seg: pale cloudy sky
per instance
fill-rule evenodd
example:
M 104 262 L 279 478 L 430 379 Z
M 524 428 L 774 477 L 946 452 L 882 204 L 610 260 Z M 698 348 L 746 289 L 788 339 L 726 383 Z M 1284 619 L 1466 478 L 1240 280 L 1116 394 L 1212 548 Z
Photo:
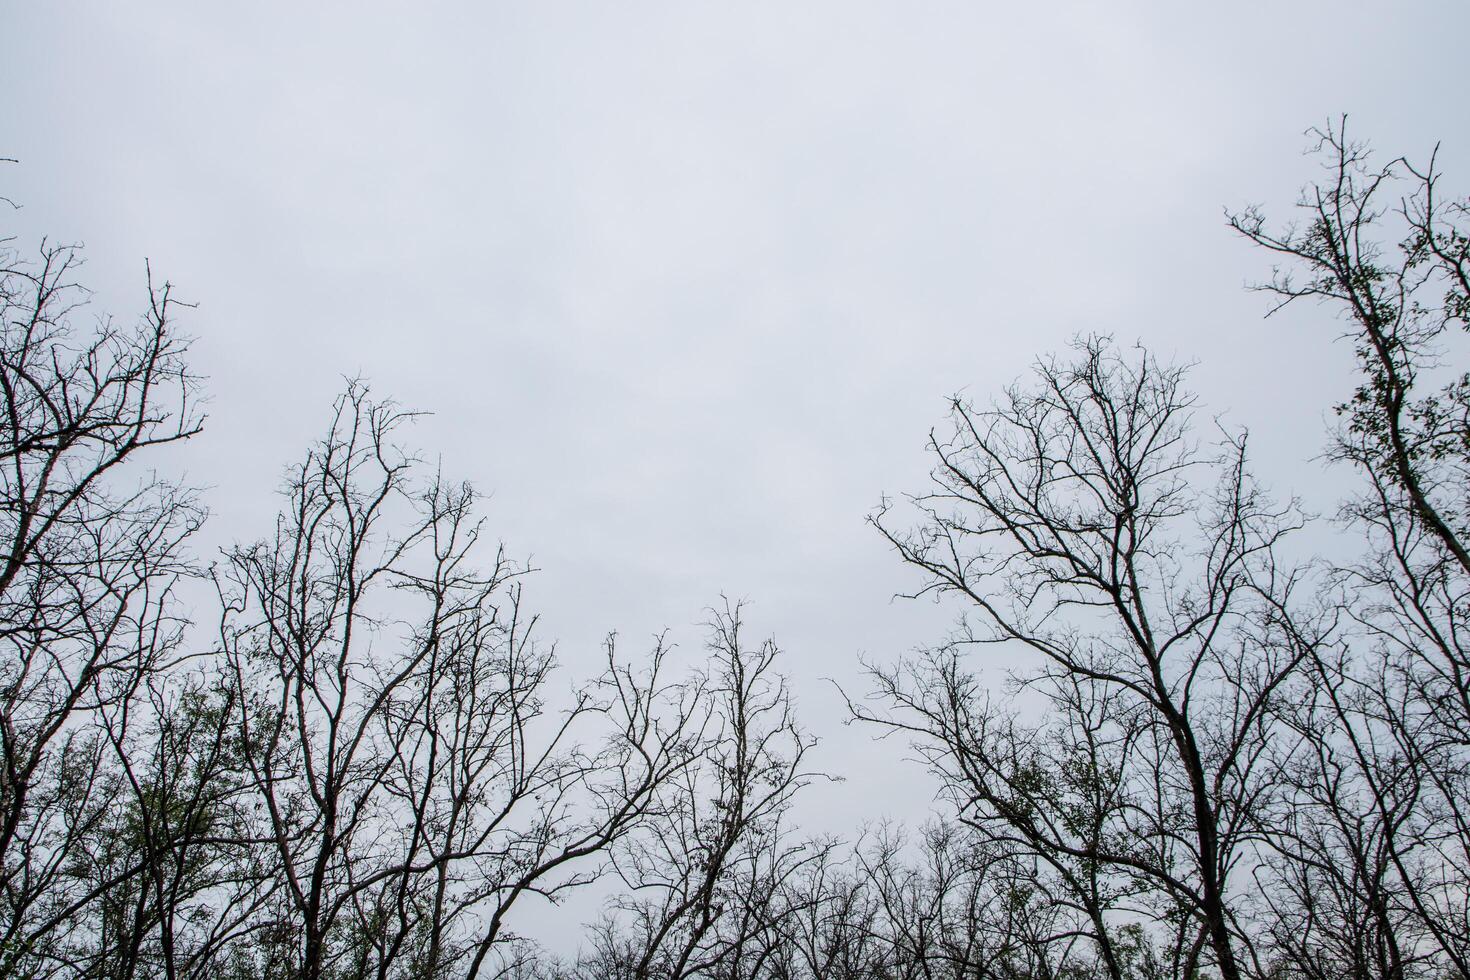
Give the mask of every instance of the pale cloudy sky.
M 186 317 L 212 397 L 208 432 L 186 455 L 193 478 L 214 486 L 212 543 L 266 533 L 281 470 L 321 428 L 343 375 L 359 373 L 426 417 L 412 435 L 428 454 L 489 492 L 492 531 L 541 568 L 528 593 L 574 671 L 592 662 L 599 636 L 615 628 L 633 645 L 665 626 L 695 656 L 703 610 L 723 592 L 751 600 L 750 626 L 782 643 L 807 723 L 826 739 L 822 759 L 851 778 L 814 803 L 833 828 L 927 808 L 922 780 L 893 770 L 898 748 L 870 749 L 865 732 L 840 727 L 840 704 L 822 676 L 855 685 L 858 654 L 881 660 L 940 638 L 953 611 L 889 599 L 913 581 L 863 521 L 882 494 L 920 488 L 927 469 L 922 440 L 956 390 L 982 398 L 1078 331 L 1106 331 L 1200 363 L 1194 379 L 1210 408 L 1251 429 L 1265 481 L 1328 505 L 1334 489 L 1317 462 L 1326 408 L 1348 388 L 1331 321 L 1308 307 L 1263 323 L 1264 299 L 1241 288 L 1269 266 L 1223 227 L 1222 207 L 1265 201 L 1281 216 L 1312 172 L 1301 131 L 1348 111 L 1355 131 L 1394 153 L 1424 154 L 1439 140 L 1451 174 L 1470 174 L 1464 70 L 1470 3 L 1438 2 L 753 3 L 88 4 L 8 2 L 0 6 L 0 157 L 0 192 L 25 206 L 5 220 L 28 243 L 41 234 L 86 242 L 97 307 L 126 315 L 140 306 L 144 257 L 199 307 Z

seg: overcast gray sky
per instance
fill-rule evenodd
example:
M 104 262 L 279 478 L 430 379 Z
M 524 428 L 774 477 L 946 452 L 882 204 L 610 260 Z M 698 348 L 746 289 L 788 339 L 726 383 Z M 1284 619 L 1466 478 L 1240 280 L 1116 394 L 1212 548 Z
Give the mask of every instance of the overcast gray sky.
M 1200 363 L 1194 379 L 1209 408 L 1253 429 L 1259 471 L 1269 484 L 1330 504 L 1332 488 L 1316 462 L 1326 408 L 1348 388 L 1331 322 L 1307 307 L 1263 323 L 1264 300 L 1243 290 L 1268 264 L 1225 230 L 1220 209 L 1262 200 L 1282 216 L 1313 168 L 1301 155 L 1304 128 L 1349 111 L 1355 132 L 1396 153 L 1424 154 L 1438 140 L 1451 174 L 1470 174 L 1464 91 L 1470 3 L 1444 2 L 1109 3 L 227 4 L 11 3 L 0 26 L 0 154 L 21 161 L 0 171 L 0 192 L 25 205 L 10 227 L 86 243 L 97 308 L 128 314 L 140 307 L 144 257 L 198 307 L 186 317 L 212 397 L 208 432 L 187 453 L 192 477 L 212 486 L 213 543 L 265 534 L 282 468 L 319 432 L 343 375 L 360 373 L 407 406 L 433 413 L 412 434 L 424 451 L 489 492 L 492 531 L 543 569 L 527 591 L 572 668 L 587 664 L 608 629 L 637 644 L 665 625 L 693 656 L 703 610 L 723 592 L 751 600 L 750 626 L 782 643 L 807 723 L 826 739 L 823 759 L 853 778 L 819 797 L 834 830 L 885 813 L 912 815 L 928 798 L 842 717 L 825 675 L 856 685 L 856 657 L 888 658 L 942 636 L 952 611 L 889 599 L 913 582 L 863 520 L 882 495 L 922 486 L 924 435 L 959 389 L 981 399 L 1078 331 L 1106 331 Z

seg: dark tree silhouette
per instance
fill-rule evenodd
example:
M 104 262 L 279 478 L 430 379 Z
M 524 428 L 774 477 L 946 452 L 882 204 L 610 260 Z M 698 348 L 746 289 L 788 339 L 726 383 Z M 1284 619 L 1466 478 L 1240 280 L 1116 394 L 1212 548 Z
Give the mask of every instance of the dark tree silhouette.
M 610 644 L 608 670 L 561 712 L 545 704 L 553 656 L 534 642 L 513 565 L 497 550 L 486 567 L 475 565 L 481 531 L 469 487 L 413 482 L 413 462 L 391 443 L 407 416 L 353 384 L 338 402 L 331 428 L 289 478 L 275 538 L 231 551 L 218 574 L 224 610 L 222 636 L 241 751 L 261 813 L 271 876 L 278 880 L 286 948 L 266 947 L 259 969 L 311 980 L 331 976 L 478 976 L 514 938 L 505 928 L 512 906 L 528 893 L 551 898 L 590 879 L 581 867 L 640 824 L 662 785 L 689 766 L 685 729 L 693 712 L 682 691 L 662 688 L 660 648 L 642 674 L 617 661 Z
M 713 610 L 704 662 L 679 668 L 665 638 L 630 659 L 609 636 L 598 675 L 566 685 L 522 590 L 528 570 L 487 538 L 475 491 L 427 468 L 398 443 L 412 416 L 349 381 L 324 434 L 286 474 L 273 533 L 227 549 L 206 569 L 188 551 L 205 512 L 194 491 L 155 475 L 160 451 L 199 432 L 202 419 L 167 283 L 130 329 L 85 315 L 75 249 L 44 244 L 31 262 L 0 241 L 0 976 L 126 980 L 434 980 L 493 977 L 526 980 L 1465 980 L 1470 968 L 1470 374 L 1463 371 L 1470 317 L 1470 202 L 1448 195 L 1436 160 L 1379 164 L 1337 124 L 1313 135 L 1326 174 L 1302 195 L 1303 223 L 1274 228 L 1258 208 L 1229 216 L 1234 229 L 1281 261 L 1265 289 L 1284 306 L 1312 298 L 1340 313 L 1358 366 L 1339 406 L 1329 457 L 1356 480 L 1337 518 L 1352 558 L 1287 560 L 1303 515 L 1252 482 L 1243 433 L 1200 424 L 1183 369 L 1101 338 L 1080 340 L 986 406 L 954 399 L 947 429 L 931 434 L 932 485 L 903 507 L 886 501 L 872 522 L 920 579 L 913 594 L 948 598 L 963 610 L 957 631 L 937 647 L 868 667 L 874 692 L 847 700 L 858 730 L 908 737 L 937 778 L 940 812 L 916 831 L 882 823 L 846 841 L 801 833 L 798 801 L 820 775 L 773 642 L 749 643 L 740 604 Z M 605 897 L 600 920 L 549 951 L 516 926 L 594 882 Z M 184 617 L 188 582 L 211 610 L 209 628 Z
M 147 310 L 135 328 L 84 320 L 84 294 L 74 280 L 79 251 L 43 243 L 37 259 L 25 262 L 6 239 L 0 252 L 0 577 L 0 851 L 0 972 L 40 975 L 90 969 L 91 935 L 110 926 L 98 917 L 97 895 L 138 875 L 149 858 L 134 852 L 112 862 L 94 861 L 88 843 L 111 817 L 110 804 L 118 788 L 104 723 L 119 724 L 140 690 L 183 655 L 172 589 L 188 568 L 184 545 L 204 513 L 191 492 L 139 468 L 159 448 L 195 435 L 202 420 L 191 400 L 194 384 L 183 363 L 187 342 L 173 332 L 171 287 L 149 284 Z
M 821 846 L 792 841 L 784 824 L 795 795 L 814 776 L 804 766 L 812 741 L 797 723 L 784 678 L 776 673 L 777 647 L 769 640 L 752 649 L 742 639 L 741 607 L 728 604 L 714 613 L 710 625 L 710 667 L 696 682 L 702 712 L 695 749 L 697 760 L 662 789 L 653 817 L 615 851 L 617 876 L 629 890 L 629 898 L 616 902 L 618 917 L 604 929 L 597 953 L 582 969 L 598 976 L 634 978 L 762 977 L 785 940 L 783 885 L 822 852 Z
M 1367 542 L 1361 559 L 1334 568 L 1336 589 L 1326 603 L 1338 621 L 1330 643 L 1311 642 L 1314 688 L 1295 721 L 1303 736 L 1295 776 L 1301 790 L 1287 818 L 1276 825 L 1290 885 L 1275 904 L 1282 920 L 1277 933 L 1305 974 L 1398 978 L 1440 968 L 1470 976 L 1470 694 L 1465 612 L 1470 595 L 1470 376 L 1462 371 L 1470 303 L 1470 239 L 1466 232 L 1467 201 L 1446 195 L 1436 156 L 1420 168 L 1401 157 L 1378 165 L 1365 145 L 1348 140 L 1344 121 L 1312 134 L 1326 176 L 1306 189 L 1298 205 L 1305 222 L 1275 231 L 1257 208 L 1229 216 L 1233 228 L 1283 261 L 1264 290 L 1279 298 L 1277 309 L 1303 299 L 1316 299 L 1341 315 L 1359 366 L 1357 384 L 1341 405 L 1330 455 L 1358 473 L 1362 489 L 1344 504 L 1340 521 Z
M 1305 655 L 1280 620 L 1299 578 L 1275 558 L 1279 541 L 1299 523 L 1293 508 L 1274 505 L 1253 484 L 1246 470 L 1245 437 L 1227 434 L 1209 448 L 1196 443 L 1182 369 L 1162 365 L 1145 352 L 1126 357 L 1105 340 L 1079 341 L 1071 359 L 1040 362 L 1032 387 L 1012 389 L 989 410 L 955 400 L 950 433 L 930 439 L 937 462 L 932 492 L 913 499 L 921 518 L 914 530 L 898 529 L 886 505 L 873 522 L 924 579 L 919 593 L 958 594 L 972 611 L 956 640 L 918 660 L 873 672 L 889 712 L 856 706 L 858 717 L 914 734 L 964 820 L 986 836 L 1048 865 L 1059 900 L 1081 914 L 1111 977 L 1124 975 L 1109 919 L 1121 914 L 1149 917 L 1173 929 L 1173 953 L 1188 976 L 1207 958 L 1226 980 L 1243 977 L 1254 952 L 1239 906 L 1239 869 L 1251 859 L 1255 810 L 1273 789 L 1262 761 L 1275 729 L 1275 708 Z M 1017 648 L 1032 658 L 1018 675 L 1017 694 L 1036 699 L 1041 721 L 1027 725 L 1016 710 L 991 698 L 979 678 L 964 666 L 964 652 L 977 644 Z

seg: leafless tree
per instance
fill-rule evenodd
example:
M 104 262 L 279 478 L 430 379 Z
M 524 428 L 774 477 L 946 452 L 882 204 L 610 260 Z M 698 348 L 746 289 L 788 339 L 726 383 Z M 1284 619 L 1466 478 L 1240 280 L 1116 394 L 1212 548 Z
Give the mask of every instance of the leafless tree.
M 522 611 L 516 568 L 498 551 L 487 568 L 474 565 L 480 532 L 470 488 L 412 481 L 413 461 L 393 447 L 393 432 L 407 417 L 354 383 L 340 400 L 329 432 L 287 480 L 286 505 L 273 539 L 231 551 L 218 576 L 225 609 L 221 628 L 241 749 L 262 814 L 262 832 L 280 888 L 282 948 L 263 947 L 259 970 L 302 978 L 479 976 L 516 943 L 505 922 L 514 904 L 526 894 L 551 897 L 586 880 L 587 863 L 636 826 L 662 785 L 689 764 L 684 728 L 693 712 L 682 690 L 662 686 L 660 649 L 642 672 L 617 662 L 610 644 L 608 672 L 561 712 L 546 704 L 553 655 L 532 639 L 533 619 Z
M 897 978 L 989 978 L 1015 980 L 1083 976 L 1095 959 L 1076 924 L 1075 910 L 1055 896 L 1039 863 L 961 824 L 931 823 L 911 846 L 904 833 L 886 828 L 854 851 L 853 863 L 875 906 L 867 927 L 879 942 L 887 975 Z
M 258 863 L 248 785 L 232 721 L 233 693 L 221 683 L 212 660 L 196 668 L 138 677 L 139 692 L 100 713 L 99 723 L 110 749 L 109 806 L 96 834 L 83 843 L 100 888 L 95 917 L 83 920 L 97 952 L 84 975 L 103 977 L 205 978 L 217 974 L 222 956 L 235 945 L 249 940 L 259 923 L 259 913 L 273 898 L 278 882 Z
M 1337 589 L 1329 601 L 1342 622 L 1332 644 L 1312 644 L 1314 689 L 1300 727 L 1308 734 L 1299 802 L 1315 833 L 1284 836 L 1289 851 L 1309 860 L 1310 880 L 1300 876 L 1280 932 L 1316 943 L 1296 956 L 1312 959 L 1314 973 L 1395 978 L 1446 969 L 1470 976 L 1470 713 L 1470 670 L 1465 615 L 1470 599 L 1470 377 L 1461 368 L 1470 302 L 1470 239 L 1466 232 L 1467 200 L 1447 195 L 1435 152 L 1423 167 L 1400 158 L 1377 164 L 1366 145 L 1347 139 L 1344 120 L 1312 134 L 1325 176 L 1307 188 L 1298 204 L 1305 221 L 1275 230 L 1257 208 L 1229 216 L 1232 227 L 1283 262 L 1264 289 L 1279 299 L 1277 309 L 1302 299 L 1320 300 L 1341 315 L 1359 367 L 1357 385 L 1341 405 L 1330 456 L 1358 471 L 1363 489 L 1342 508 L 1342 523 L 1368 542 L 1362 558 L 1336 567 Z M 1334 948 L 1332 940 L 1361 935 L 1353 950 Z M 1327 894 L 1337 903 L 1329 915 L 1317 905 Z
M 86 317 L 85 294 L 74 281 L 79 251 L 43 243 L 35 261 L 24 261 L 8 239 L 0 244 L 0 590 L 0 867 L 0 972 L 41 976 L 89 969 L 99 897 L 139 875 L 143 864 L 132 854 L 106 868 L 90 862 L 87 843 L 109 819 L 116 772 L 99 716 L 125 712 L 142 685 L 180 657 L 181 628 L 172 597 L 175 582 L 189 570 L 184 543 L 199 524 L 203 511 L 190 491 L 139 468 L 159 448 L 199 432 L 201 417 L 193 405 L 194 382 L 183 362 L 188 343 L 174 332 L 171 287 L 149 284 L 147 309 L 137 326 L 126 328 Z
M 785 820 L 796 793 L 814 777 L 804 766 L 812 740 L 797 724 L 785 680 L 776 671 L 778 649 L 771 640 L 750 648 L 742 640 L 741 607 L 727 604 L 710 620 L 712 668 L 695 682 L 701 712 L 695 751 L 697 761 L 662 789 L 654 817 L 615 852 L 617 874 L 628 890 L 587 966 L 603 976 L 625 976 L 634 980 L 674 980 L 691 977 L 750 978 L 767 976 L 784 938 L 780 924 L 789 910 L 783 906 L 784 884 L 823 851 L 820 845 L 795 841 L 788 835 Z
M 1124 975 L 1110 916 L 1145 916 L 1172 931 L 1177 975 L 1190 976 L 1208 961 L 1227 980 L 1250 972 L 1255 950 L 1239 906 L 1239 869 L 1253 860 L 1256 807 L 1273 791 L 1262 760 L 1271 740 L 1276 705 L 1305 655 L 1280 619 L 1299 577 L 1276 561 L 1277 545 L 1298 521 L 1291 507 L 1273 505 L 1248 477 L 1244 437 L 1223 434 L 1217 445 L 1202 448 L 1195 440 L 1182 369 L 1162 365 L 1144 352 L 1128 359 L 1104 339 L 1078 341 L 1073 359 L 1040 362 L 1033 388 L 1013 388 L 990 410 L 955 400 L 950 435 L 930 439 L 937 462 L 932 491 L 914 499 L 921 518 L 914 530 L 898 528 L 887 505 L 874 523 L 925 580 L 918 592 L 958 595 L 970 610 L 957 641 L 916 660 L 874 672 L 885 709 L 857 705 L 858 716 L 912 734 L 948 787 L 963 821 L 1051 867 L 1060 900 L 1080 913 L 1110 976 Z M 1017 704 L 1034 706 L 1039 722 L 1025 725 L 1022 709 L 994 702 L 963 657 L 975 645 L 1010 648 L 1026 659 L 1014 685 Z
M 876 927 L 880 906 L 868 882 L 853 866 L 850 855 L 843 854 L 835 847 L 827 847 L 808 863 L 789 883 L 784 901 L 787 911 L 781 926 L 784 937 L 781 960 L 774 964 L 770 976 L 784 980 L 817 976 L 845 980 L 884 977 L 888 949 Z
M 898 828 L 882 827 L 851 848 L 829 840 L 784 852 L 799 857 L 787 863 L 781 875 L 750 876 L 732 874 L 723 924 L 714 930 L 724 939 L 720 955 L 707 957 L 687 975 L 768 980 L 917 980 L 979 978 L 990 980 L 1081 980 L 1101 975 L 1092 952 L 1067 925 L 1073 914 L 1042 886 L 1035 863 L 1019 860 L 1004 848 L 962 826 L 934 824 L 914 841 Z M 634 977 L 641 936 L 606 923 L 597 954 L 584 963 L 577 977 Z M 1139 969 L 1138 944 L 1125 929 L 1125 955 L 1129 976 L 1149 976 Z

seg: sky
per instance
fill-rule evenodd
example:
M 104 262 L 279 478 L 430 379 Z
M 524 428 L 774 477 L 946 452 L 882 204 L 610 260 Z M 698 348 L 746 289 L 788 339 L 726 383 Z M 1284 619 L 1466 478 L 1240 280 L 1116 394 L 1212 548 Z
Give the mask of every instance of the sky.
M 892 599 L 917 583 L 865 521 L 882 497 L 924 487 L 924 440 L 955 392 L 983 401 L 1077 333 L 1103 332 L 1197 364 L 1192 379 L 1210 413 L 1250 430 L 1257 471 L 1268 485 L 1329 509 L 1338 484 L 1319 461 L 1329 407 L 1350 389 L 1348 355 L 1327 312 L 1303 306 L 1264 320 L 1268 300 L 1244 287 L 1269 275 L 1269 261 L 1228 232 L 1221 209 L 1260 202 L 1282 218 L 1313 171 L 1303 131 L 1348 112 L 1352 131 L 1391 153 L 1422 157 L 1437 143 L 1451 177 L 1470 173 L 1463 62 L 1470 3 L 1436 2 L 790 3 L 4 3 L 0 5 L 0 157 L 0 193 L 23 206 L 6 216 L 8 234 L 86 243 L 94 310 L 127 318 L 142 307 L 144 258 L 195 307 L 183 318 L 210 395 L 208 429 L 179 456 L 191 479 L 210 487 L 209 549 L 268 534 L 283 470 L 320 432 L 347 375 L 423 413 L 410 438 L 427 458 L 486 492 L 490 533 L 539 568 L 526 591 L 573 677 L 593 669 L 604 633 L 637 650 L 662 629 L 697 661 L 706 611 L 722 594 L 747 600 L 751 637 L 775 635 L 821 763 L 848 779 L 813 789 L 812 826 L 845 832 L 862 821 L 927 813 L 933 791 L 897 744 L 874 745 L 867 730 L 847 727 L 836 683 L 861 694 L 860 657 L 883 663 L 944 637 L 956 608 Z

